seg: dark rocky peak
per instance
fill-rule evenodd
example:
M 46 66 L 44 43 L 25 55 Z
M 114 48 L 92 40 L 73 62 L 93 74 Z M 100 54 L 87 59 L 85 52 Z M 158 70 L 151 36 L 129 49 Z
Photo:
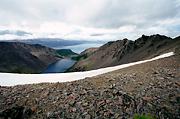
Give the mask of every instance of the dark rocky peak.
M 159 41 L 165 40 L 169 40 L 173 39 L 164 35 L 155 34 L 157 35 L 153 35 L 149 36 L 149 40 L 152 41 L 156 41 L 154 42 Z
M 137 48 L 141 47 L 143 45 L 148 41 L 149 37 L 150 36 L 142 35 L 142 37 L 141 37 L 136 40 L 135 41 L 134 43 Z
M 144 46 L 145 45 L 150 45 L 150 46 L 154 44 L 156 44 L 162 42 L 168 42 L 172 40 L 172 38 L 162 35 L 156 34 L 157 35 L 145 36 L 147 35 L 142 35 L 142 37 L 141 37 L 134 41 L 136 42 L 134 42 L 135 48 L 139 48 Z
M 143 42 L 150 41 L 159 41 L 169 39 L 173 39 L 164 35 L 156 34 L 154 35 L 149 36 L 143 35 L 141 36 L 143 37 L 141 37 L 136 40 L 137 42 L 140 41 L 145 41 Z
M 142 35 L 141 37 L 136 40 L 137 41 L 147 41 L 150 36 Z
M 128 44 L 129 42 L 130 41 L 126 38 L 125 38 L 122 40 L 110 41 L 105 44 L 99 48 L 101 50 L 106 49 L 108 47 L 117 47 L 121 46 L 121 47 Z
M 128 43 L 128 39 L 126 38 L 124 38 L 123 41 L 123 45 L 126 45 Z
M 112 55 L 113 53 L 113 57 L 115 57 L 119 60 L 124 56 L 130 53 L 136 52 L 146 52 L 150 51 L 154 52 L 161 47 L 165 47 L 170 41 L 171 43 L 171 38 L 168 37 L 163 35 L 155 34 L 157 35 L 145 36 L 147 35 L 142 35 L 141 37 L 134 41 L 129 40 L 126 38 L 125 38 L 122 40 L 118 40 L 113 42 L 109 42 L 101 47 L 99 48 L 103 51 L 107 50 L 108 54 L 109 54 L 110 50 Z M 147 53 L 146 53 L 144 54 L 149 54 Z

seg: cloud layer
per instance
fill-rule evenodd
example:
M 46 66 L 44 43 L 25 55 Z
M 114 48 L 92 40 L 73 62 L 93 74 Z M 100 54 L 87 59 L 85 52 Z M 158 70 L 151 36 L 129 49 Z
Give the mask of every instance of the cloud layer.
M 156 34 L 154 33 L 164 34 L 169 36 L 174 37 L 180 34 L 180 11 L 180 0 L 0 0 L 0 29 L 21 30 L 32 32 L 38 36 L 37 34 L 45 34 L 50 37 L 62 37 L 66 39 L 77 39 L 75 38 L 84 39 L 101 39 L 114 40 L 126 37 L 131 39 L 136 38 L 143 34 Z M 95 34 L 102 34 L 100 35 L 93 35 Z

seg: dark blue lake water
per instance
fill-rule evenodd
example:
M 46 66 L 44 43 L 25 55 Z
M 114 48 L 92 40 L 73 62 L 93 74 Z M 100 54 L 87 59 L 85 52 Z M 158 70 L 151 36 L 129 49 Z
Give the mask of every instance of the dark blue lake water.
M 76 61 L 71 59 L 62 59 L 48 66 L 47 69 L 42 73 L 60 73 L 64 72 L 69 68 L 74 65 Z
M 63 59 L 61 60 L 60 60 L 48 66 L 47 69 L 42 73 L 62 73 L 64 72 L 75 64 L 76 61 L 75 61 L 71 59 Z M 56 47 L 56 49 L 70 49 L 75 52 L 77 53 L 81 53 L 83 51 L 88 48 L 94 47 L 98 47 L 104 44 L 96 43 L 92 43 L 90 44 L 81 44 L 77 45 L 65 46 Z

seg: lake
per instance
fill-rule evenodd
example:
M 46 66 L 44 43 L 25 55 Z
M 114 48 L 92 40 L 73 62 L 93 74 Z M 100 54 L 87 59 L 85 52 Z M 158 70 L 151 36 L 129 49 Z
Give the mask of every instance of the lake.
M 69 58 L 70 59 L 62 59 L 48 66 L 47 69 L 42 73 L 62 73 L 64 72 L 71 67 L 76 63 L 76 61 Z M 65 46 L 55 47 L 55 49 L 71 49 L 73 52 L 80 53 L 86 49 L 89 48 L 94 47 L 98 47 L 103 45 L 104 44 L 96 43 L 92 43 L 88 44 L 81 44 L 77 45 Z
M 62 73 L 66 71 L 68 69 L 75 64 L 76 61 L 71 59 L 65 58 L 67 59 L 62 59 L 54 63 L 49 65 L 45 71 L 42 73 Z

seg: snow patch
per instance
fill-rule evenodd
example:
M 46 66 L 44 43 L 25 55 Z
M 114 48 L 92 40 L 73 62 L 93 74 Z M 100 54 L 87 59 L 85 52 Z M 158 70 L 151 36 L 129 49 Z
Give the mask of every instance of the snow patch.
M 168 57 L 174 55 L 174 53 L 172 52 L 168 52 L 170 53 L 163 54 L 154 58 L 146 60 L 130 63 L 116 66 L 104 68 L 99 69 L 95 70 L 80 72 L 64 73 L 46 74 L 23 74 L 5 73 L 0 73 L 0 85 L 3 86 L 11 86 L 18 85 L 29 84 L 40 83 L 51 82 L 49 83 L 58 82 L 68 82 L 83 79 L 87 77 L 91 77 L 106 73 L 114 71 L 120 69 L 135 65 L 143 63 L 152 61 L 163 58 Z

